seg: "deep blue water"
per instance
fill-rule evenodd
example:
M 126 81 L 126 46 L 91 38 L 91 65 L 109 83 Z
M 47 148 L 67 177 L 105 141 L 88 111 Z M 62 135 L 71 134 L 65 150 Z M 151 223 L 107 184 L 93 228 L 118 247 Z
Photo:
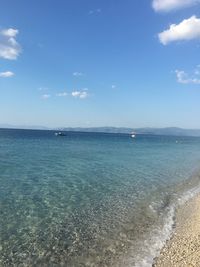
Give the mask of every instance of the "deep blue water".
M 199 183 L 199 178 L 197 174 L 200 164 L 200 138 L 140 135 L 133 139 L 129 135 L 93 133 L 83 133 L 69 132 L 66 136 L 56 137 L 53 131 L 19 130 L 12 130 L 0 129 L 0 266 L 67 266 L 71 267 L 88 266 L 150 266 L 152 259 L 170 233 L 173 221 L 174 207 L 180 199 L 196 190 Z

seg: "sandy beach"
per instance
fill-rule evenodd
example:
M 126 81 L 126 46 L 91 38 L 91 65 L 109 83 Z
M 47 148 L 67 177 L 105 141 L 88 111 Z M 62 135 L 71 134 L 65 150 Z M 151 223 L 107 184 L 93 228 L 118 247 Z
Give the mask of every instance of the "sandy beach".
M 200 195 L 198 195 L 192 199 L 188 201 L 182 206 L 177 210 L 176 224 L 175 231 L 171 239 L 167 242 L 165 247 L 162 250 L 159 257 L 155 261 L 154 267 L 196 267 L 200 266 Z

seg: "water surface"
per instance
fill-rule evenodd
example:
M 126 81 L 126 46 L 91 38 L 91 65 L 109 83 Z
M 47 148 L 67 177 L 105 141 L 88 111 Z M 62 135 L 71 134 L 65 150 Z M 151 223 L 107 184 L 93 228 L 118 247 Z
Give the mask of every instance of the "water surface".
M 56 137 L 52 131 L 8 130 L 2 129 L 0 135 L 0 266 L 67 266 L 71 267 L 88 266 L 151 266 L 152 258 L 170 233 L 173 222 L 174 210 L 177 200 L 191 192 L 199 184 L 199 177 L 195 174 L 200 162 L 200 138 L 138 135 L 134 139 L 127 135 L 92 133 L 69 133 L 64 137 Z

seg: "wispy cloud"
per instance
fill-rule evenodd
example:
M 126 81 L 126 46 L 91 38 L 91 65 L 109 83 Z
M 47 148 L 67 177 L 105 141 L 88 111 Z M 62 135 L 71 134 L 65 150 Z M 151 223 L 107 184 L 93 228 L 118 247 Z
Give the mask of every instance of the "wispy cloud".
M 14 76 L 14 73 L 10 71 L 6 71 L 4 72 L 0 72 L 0 77 L 6 78 Z
M 0 31 L 0 58 L 2 58 L 10 60 L 16 60 L 19 55 L 21 51 L 21 47 L 20 46 L 16 40 L 16 37 L 19 32 L 17 29 L 8 28 L 10 29 L 4 29 Z
M 177 79 L 178 82 L 184 84 L 200 84 L 200 65 L 198 65 L 192 73 L 193 74 L 189 74 L 183 70 L 177 70 L 175 71 Z
M 94 9 L 89 11 L 89 15 L 97 14 L 101 13 L 102 9 L 101 11 L 101 8 L 96 8 L 98 9 Z
M 87 98 L 89 96 L 88 91 L 88 89 L 86 88 L 84 89 L 72 91 L 72 94 L 71 92 L 72 97 L 83 99 Z
M 52 96 L 49 94 L 43 94 L 42 97 L 42 99 L 46 99 L 45 100 L 50 98 Z
M 169 29 L 166 30 L 158 34 L 159 39 L 162 44 L 165 45 L 175 41 L 180 41 L 196 39 L 200 39 L 200 19 L 195 16 L 193 16 L 188 19 L 183 20 L 182 22 L 178 24 L 174 24 L 170 25 Z
M 66 92 L 59 92 L 61 93 L 57 93 L 56 96 L 61 97 L 65 97 L 69 94 Z
M 50 89 L 46 87 L 45 87 L 40 87 L 39 86 L 38 91 L 46 91 Z
M 180 9 L 195 5 L 195 4 L 200 3 L 200 0 L 153 0 L 152 5 L 153 9 L 157 12 L 168 12 L 174 10 Z
M 117 87 L 114 83 L 111 87 L 112 89 L 116 89 Z
M 50 97 L 54 98 L 52 97 L 67 97 L 67 96 L 75 98 L 84 99 L 88 97 L 89 97 L 88 88 L 82 88 L 84 89 L 74 90 L 69 93 L 65 91 L 56 93 L 52 95 L 53 94 L 46 93 L 42 94 L 41 97 L 42 99 L 46 100 L 50 98 Z M 43 87 L 42 90 L 39 91 L 43 91 Z
M 84 76 L 84 73 L 80 72 L 73 72 L 73 76 L 80 77 L 80 76 Z

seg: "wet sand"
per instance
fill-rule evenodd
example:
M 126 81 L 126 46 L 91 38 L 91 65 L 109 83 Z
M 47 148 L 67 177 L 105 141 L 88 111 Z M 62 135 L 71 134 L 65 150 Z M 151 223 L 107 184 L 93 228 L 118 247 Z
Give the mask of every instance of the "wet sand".
M 200 267 L 200 195 L 198 195 L 192 199 L 188 201 L 182 206 L 178 209 L 177 213 L 175 231 L 170 240 L 166 244 L 166 245 L 162 250 L 159 257 L 155 260 L 154 267 Z

